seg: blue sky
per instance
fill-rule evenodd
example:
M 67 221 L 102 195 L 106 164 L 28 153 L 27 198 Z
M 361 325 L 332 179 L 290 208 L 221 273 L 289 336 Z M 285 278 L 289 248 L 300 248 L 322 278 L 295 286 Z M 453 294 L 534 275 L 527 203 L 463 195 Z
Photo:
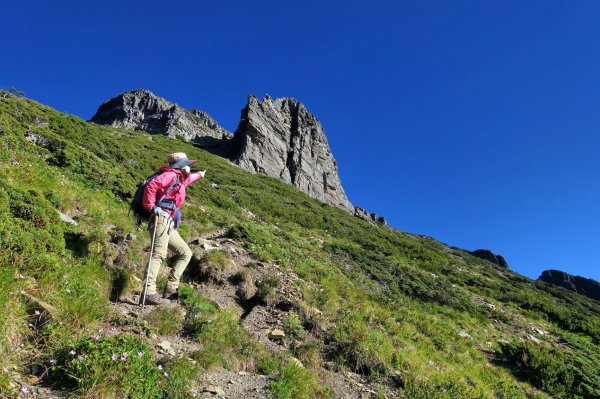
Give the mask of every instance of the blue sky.
M 600 173 L 600 2 L 594 1 L 333 1 L 228 1 L 212 2 L 106 1 L 88 4 L 78 1 L 0 2 L 1 35 L 0 87 L 16 86 L 30 97 L 55 108 L 88 119 L 102 102 L 129 89 L 146 88 L 183 106 L 205 110 L 227 129 L 234 130 L 248 94 L 297 97 L 324 124 L 348 197 L 355 204 L 387 217 L 391 225 L 407 231 L 424 234 L 466 249 L 488 248 L 506 257 L 512 269 L 533 278 L 549 267 L 600 280 L 600 191 L 598 180 Z

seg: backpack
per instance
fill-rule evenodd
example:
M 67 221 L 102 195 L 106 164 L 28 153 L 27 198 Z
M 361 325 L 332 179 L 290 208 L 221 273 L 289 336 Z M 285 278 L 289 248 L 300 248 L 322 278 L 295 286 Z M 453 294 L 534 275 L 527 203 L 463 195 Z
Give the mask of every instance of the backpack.
M 140 218 L 149 218 L 151 213 L 151 212 L 145 209 L 142 204 L 145 189 L 148 183 L 163 173 L 163 171 L 158 171 L 149 177 L 145 180 L 138 186 L 130 203 L 130 211 Z M 174 180 L 165 191 L 162 197 L 156 201 L 156 205 L 162 202 L 166 196 L 179 182 L 179 178 L 177 174 Z

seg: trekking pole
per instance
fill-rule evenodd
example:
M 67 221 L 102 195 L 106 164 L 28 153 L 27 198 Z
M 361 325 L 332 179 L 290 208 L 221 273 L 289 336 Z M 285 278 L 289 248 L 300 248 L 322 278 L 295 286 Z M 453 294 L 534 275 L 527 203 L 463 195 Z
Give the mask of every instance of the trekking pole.
M 149 257 L 148 264 L 145 275 L 145 281 L 143 290 L 142 295 L 142 300 L 141 304 L 142 308 L 142 313 L 145 306 L 145 302 L 148 282 L 150 269 L 151 267 L 153 253 L 155 241 L 156 233 L 156 228 L 158 220 L 158 215 L 155 214 L 153 224 L 153 232 L 150 252 Z

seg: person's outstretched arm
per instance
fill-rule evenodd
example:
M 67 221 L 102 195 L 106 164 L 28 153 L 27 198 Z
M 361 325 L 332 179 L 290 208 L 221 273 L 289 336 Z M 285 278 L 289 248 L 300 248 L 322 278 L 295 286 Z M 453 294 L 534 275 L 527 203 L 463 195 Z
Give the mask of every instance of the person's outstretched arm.
M 205 177 L 206 171 L 205 169 L 204 171 L 200 171 L 192 173 L 189 174 L 187 178 L 188 182 L 187 184 L 191 184 L 196 181 Z

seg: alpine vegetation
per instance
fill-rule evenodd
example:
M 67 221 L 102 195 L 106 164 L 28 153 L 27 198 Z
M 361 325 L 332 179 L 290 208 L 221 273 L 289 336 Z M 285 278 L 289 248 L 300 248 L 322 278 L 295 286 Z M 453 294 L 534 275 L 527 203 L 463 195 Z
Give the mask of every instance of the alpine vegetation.
M 220 396 L 235 398 L 600 398 L 600 303 L 576 292 L 518 275 L 506 267 L 426 237 L 411 234 L 353 215 L 333 168 L 323 192 L 323 171 L 308 167 L 305 142 L 320 146 L 319 158 L 336 167 L 321 129 L 300 104 L 289 100 L 251 99 L 238 132 L 249 135 L 231 138 L 206 116 L 178 111 L 167 118 L 157 100 L 152 106 L 161 113 L 160 122 L 201 123 L 211 135 L 249 152 L 225 155 L 192 138 L 189 142 L 172 138 L 179 130 L 170 126 L 167 135 L 157 134 L 149 118 L 103 126 L 58 112 L 16 93 L 0 92 L 0 363 L 0 397 L 183 398 Z M 290 162 L 277 163 L 279 176 L 261 172 L 260 154 L 268 149 L 255 144 L 254 137 L 284 143 Z M 163 172 L 145 193 L 146 209 L 155 225 L 130 213 L 130 204 L 140 183 L 159 170 Z M 157 204 L 177 175 L 177 195 L 162 197 L 173 202 Z M 154 228 L 161 241 L 148 266 Z M 260 119 L 261 108 L 282 118 Z M 176 208 L 183 215 L 175 230 Z M 137 304 L 145 296 L 145 309 Z

